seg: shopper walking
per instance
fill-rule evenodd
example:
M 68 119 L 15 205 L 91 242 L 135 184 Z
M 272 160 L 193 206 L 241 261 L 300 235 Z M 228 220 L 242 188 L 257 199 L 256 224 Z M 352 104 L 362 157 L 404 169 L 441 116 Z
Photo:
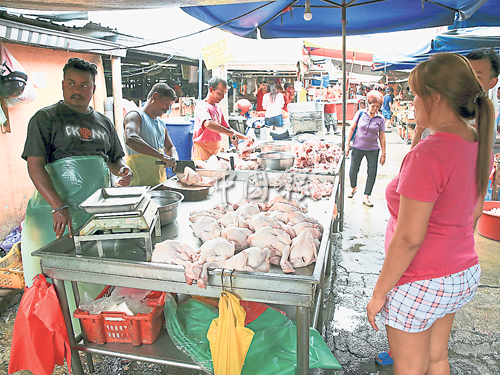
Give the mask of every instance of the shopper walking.
M 351 192 L 348 194 L 348 198 L 352 198 L 357 190 L 357 179 L 362 159 L 366 156 L 368 167 L 367 173 L 368 175 L 364 193 L 365 197 L 362 203 L 369 207 L 373 207 L 373 203 L 369 200 L 375 181 L 377 173 L 377 162 L 379 159 L 379 152 L 382 151 L 380 158 L 380 164 L 384 166 L 386 159 L 385 122 L 383 117 L 379 111 L 383 101 L 383 95 L 378 91 L 372 89 L 367 96 L 368 108 L 358 110 L 354 117 L 347 140 L 351 140 L 355 132 L 352 148 L 352 154 L 350 170 L 350 176 Z M 349 154 L 350 146 L 348 142 L 346 149 L 346 156 Z
M 419 126 L 430 128 L 432 134 L 417 145 L 407 154 L 395 179 L 390 182 L 386 190 L 386 198 L 391 216 L 386 233 L 386 258 L 367 310 L 368 320 L 376 331 L 375 316 L 380 312 L 386 326 L 391 353 L 394 360 L 394 374 L 450 374 L 447 351 L 449 337 L 455 313 L 472 299 L 479 283 L 480 269 L 474 243 L 474 228 L 481 213 L 490 169 L 492 132 L 494 114 L 492 106 L 467 59 L 459 55 L 446 53 L 436 55 L 418 66 L 410 75 L 409 83 L 415 98 L 415 118 Z M 476 130 L 466 121 L 475 118 Z

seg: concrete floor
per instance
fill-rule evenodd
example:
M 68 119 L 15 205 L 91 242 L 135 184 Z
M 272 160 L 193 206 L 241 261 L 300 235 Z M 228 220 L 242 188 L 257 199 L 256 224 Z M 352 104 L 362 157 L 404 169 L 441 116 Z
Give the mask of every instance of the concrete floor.
M 362 164 L 358 184 L 360 190 L 353 199 L 346 199 L 344 231 L 336 237 L 332 267 L 327 276 L 327 288 L 324 299 L 321 327 L 325 340 L 342 366 L 344 370 L 311 370 L 312 374 L 332 374 L 336 375 L 365 374 L 392 375 L 392 366 L 380 366 L 375 364 L 374 357 L 377 352 L 388 349 L 386 334 L 382 324 L 378 321 L 380 330 L 377 334 L 366 321 L 366 308 L 384 259 L 384 234 L 389 216 L 384 197 L 385 186 L 398 172 L 402 159 L 410 148 L 393 132 L 387 134 L 387 164 L 380 168 L 372 197 L 373 209 L 362 205 L 362 192 L 366 177 L 366 165 Z M 472 302 L 457 313 L 449 345 L 451 370 L 451 375 L 500 375 L 500 243 L 477 235 L 476 244 L 482 268 L 481 286 Z M 192 371 L 111 357 L 95 356 L 96 375 L 135 374 L 148 375 L 159 374 L 193 375 L 204 374 L 200 371 Z M 17 308 L 17 304 L 0 315 L 0 373 L 6 373 L 8 362 L 13 320 Z M 68 374 L 66 367 L 57 367 L 53 374 Z M 20 372 L 15 375 L 28 375 L 30 372 Z M 338 141 L 339 136 L 327 136 Z M 345 185 L 349 187 L 348 177 Z

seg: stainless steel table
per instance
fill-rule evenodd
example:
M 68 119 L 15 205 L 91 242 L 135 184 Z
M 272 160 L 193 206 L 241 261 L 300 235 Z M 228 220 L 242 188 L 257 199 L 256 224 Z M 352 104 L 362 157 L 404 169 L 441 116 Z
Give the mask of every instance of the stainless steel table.
M 79 302 L 77 282 L 95 283 L 218 298 L 223 287 L 232 287 L 235 294 L 245 300 L 295 307 L 297 327 L 297 374 L 309 374 L 309 342 L 310 308 L 313 308 L 312 325 L 316 327 L 321 306 L 325 271 L 330 259 L 332 234 L 336 231 L 337 221 L 332 219 L 339 183 L 338 176 L 321 177 L 334 182 L 334 192 L 329 200 L 314 201 L 304 198 L 310 208 L 308 214 L 319 220 L 325 228 L 316 263 L 304 268 L 298 268 L 294 274 L 284 274 L 278 266 L 272 266 L 269 273 L 253 273 L 235 272 L 231 277 L 227 271 L 221 276 L 221 270 L 210 270 L 207 289 L 201 289 L 194 284 L 190 286 L 185 283 L 183 267 L 171 265 L 146 262 L 146 252 L 137 239 L 114 241 L 103 241 L 102 246 L 105 257 L 99 258 L 97 246 L 93 243 L 82 243 L 82 256 L 76 256 L 73 240 L 65 236 L 40 249 L 34 255 L 41 257 L 42 272 L 53 280 L 65 319 L 72 349 L 72 368 L 75 375 L 82 375 L 83 371 L 78 351 L 116 356 L 161 364 L 196 369 L 200 369 L 188 356 L 176 349 L 165 330 L 154 344 L 135 347 L 130 344 L 110 344 L 98 345 L 75 337 L 63 280 L 72 281 L 77 306 Z M 207 209 L 220 202 L 220 195 L 216 191 L 209 199 L 199 202 L 182 202 L 176 221 L 162 228 L 161 238 L 153 238 L 153 242 L 174 239 L 196 248 L 202 243 L 194 235 L 189 225 L 189 213 L 195 210 Z M 232 187 L 227 190 L 228 201 L 237 202 L 243 194 L 245 173 L 237 173 Z M 271 195 L 277 195 L 276 189 L 270 189 Z M 91 357 L 88 353 L 89 365 L 92 372 Z

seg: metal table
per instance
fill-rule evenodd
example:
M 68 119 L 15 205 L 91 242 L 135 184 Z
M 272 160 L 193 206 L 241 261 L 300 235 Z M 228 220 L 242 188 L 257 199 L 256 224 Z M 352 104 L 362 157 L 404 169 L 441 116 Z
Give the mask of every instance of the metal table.
M 76 256 L 73 240 L 65 236 L 45 246 L 33 254 L 41 258 L 42 273 L 52 279 L 57 292 L 68 331 L 72 352 L 72 369 L 75 375 L 83 375 L 83 370 L 77 351 L 86 352 L 89 360 L 89 369 L 93 370 L 90 353 L 94 353 L 193 369 L 200 369 L 188 356 L 176 349 L 165 330 L 154 344 L 135 347 L 130 344 L 109 344 L 100 345 L 86 342 L 85 336 L 75 338 L 63 279 L 72 281 L 77 306 L 79 302 L 77 282 L 94 283 L 212 297 L 219 297 L 222 288 L 232 287 L 235 294 L 245 300 L 295 307 L 297 327 L 297 374 L 309 374 L 309 340 L 310 308 L 313 308 L 312 326 L 317 326 L 322 301 L 325 272 L 330 259 L 332 235 L 338 226 L 337 220 L 332 220 L 335 202 L 338 196 L 339 176 L 318 176 L 332 181 L 334 185 L 332 198 L 315 202 L 306 198 L 309 208 L 308 214 L 319 220 L 325 227 L 316 263 L 304 268 L 298 268 L 294 274 L 284 274 L 279 266 L 271 266 L 270 273 L 254 273 L 236 272 L 230 276 L 228 272 L 221 276 L 221 270 L 213 270 L 209 272 L 207 289 L 187 285 L 184 278 L 184 269 L 180 266 L 146 262 L 146 253 L 139 240 L 103 241 L 104 258 L 99 257 L 97 246 L 93 243 L 82 243 L 82 256 Z M 220 195 L 216 193 L 203 202 L 182 202 L 176 221 L 162 228 L 161 238 L 153 238 L 153 242 L 174 239 L 196 248 L 202 243 L 194 235 L 192 229 L 188 227 L 189 213 L 195 210 L 208 209 L 221 201 Z M 232 187 L 227 190 L 228 201 L 236 203 L 243 194 L 245 173 L 236 173 Z M 271 189 L 271 195 L 277 195 L 276 189 Z

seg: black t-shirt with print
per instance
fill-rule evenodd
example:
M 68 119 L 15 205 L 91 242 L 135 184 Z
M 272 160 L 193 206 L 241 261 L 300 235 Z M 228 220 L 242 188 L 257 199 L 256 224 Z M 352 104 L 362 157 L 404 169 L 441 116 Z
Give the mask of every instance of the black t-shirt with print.
M 53 105 L 40 109 L 31 119 L 28 125 L 28 132 L 22 157 L 26 160 L 30 157 L 45 157 L 47 163 L 68 157 L 77 156 L 89 156 L 96 155 L 104 157 L 105 161 L 114 162 L 121 158 L 125 155 L 115 128 L 107 117 L 92 109 L 89 113 L 81 114 L 68 107 L 61 101 Z

